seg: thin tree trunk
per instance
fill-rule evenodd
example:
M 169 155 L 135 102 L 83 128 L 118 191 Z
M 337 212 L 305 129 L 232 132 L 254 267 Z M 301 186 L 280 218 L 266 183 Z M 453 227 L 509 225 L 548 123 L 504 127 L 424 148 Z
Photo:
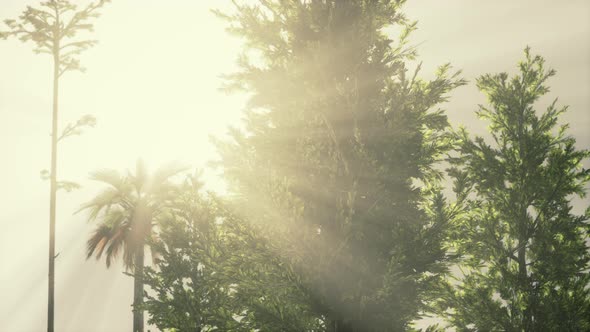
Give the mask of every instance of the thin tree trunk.
M 530 307 L 530 290 L 528 277 L 526 253 L 528 242 L 530 236 L 529 232 L 528 217 L 527 209 L 529 200 L 524 191 L 522 191 L 519 196 L 520 223 L 518 241 L 518 275 L 521 291 L 524 293 L 526 305 L 523 311 L 523 322 L 522 326 L 524 331 L 532 331 L 532 317 Z M 520 173 L 522 183 L 521 186 L 526 188 L 527 184 L 525 181 L 527 173 L 526 153 L 527 151 L 526 136 L 524 130 L 524 121 L 525 107 L 523 106 L 518 114 L 518 152 L 521 162 Z M 525 103 L 522 98 L 519 104 L 524 105 Z
M 58 120 L 58 101 L 59 79 L 60 60 L 59 47 L 59 41 L 54 41 L 54 62 L 53 85 L 53 104 L 52 121 L 51 144 L 51 159 L 50 182 L 50 202 L 49 256 L 48 289 L 48 303 L 47 332 L 54 332 L 54 312 L 55 262 L 55 233 L 56 211 L 57 175 L 57 151 L 58 129 L 57 118 Z
M 143 279 L 144 257 L 144 253 L 143 242 L 138 248 L 135 255 L 134 278 L 134 292 L 133 315 L 133 332 L 143 332 L 144 328 L 144 318 L 143 311 L 140 307 L 143 302 Z
M 525 332 L 532 331 L 532 317 L 530 307 L 530 286 L 528 278 L 527 263 L 526 251 L 529 238 L 528 231 L 528 222 L 527 211 L 523 202 L 520 209 L 521 221 L 520 220 L 521 225 L 519 230 L 520 234 L 519 237 L 517 257 L 518 259 L 518 277 L 520 285 L 520 290 L 525 297 L 526 306 L 523 311 L 523 322 L 522 326 Z M 523 197 L 522 202 L 526 201 Z
M 521 291 L 525 294 L 526 302 L 526 306 L 523 312 L 523 325 L 524 331 L 532 331 L 532 317 L 530 307 L 531 306 L 530 299 L 530 289 L 528 279 L 528 275 L 526 263 L 526 245 L 527 241 L 522 238 L 519 242 L 518 258 L 519 270 L 519 277 L 521 285 Z

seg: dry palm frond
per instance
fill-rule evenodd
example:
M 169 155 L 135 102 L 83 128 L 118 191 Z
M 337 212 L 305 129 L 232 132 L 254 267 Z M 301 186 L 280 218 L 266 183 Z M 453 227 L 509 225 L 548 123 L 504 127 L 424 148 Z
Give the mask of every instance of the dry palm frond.
M 178 186 L 170 181 L 170 178 L 188 169 L 177 164 L 170 164 L 159 169 L 150 177 L 143 162 L 138 160 L 134 174 L 130 171 L 125 177 L 115 170 L 104 169 L 91 174 L 91 179 L 107 184 L 109 186 L 84 205 L 78 211 L 89 210 L 89 220 L 99 219 L 100 223 L 92 234 L 87 243 L 87 258 L 94 256 L 99 260 L 104 253 L 107 267 L 121 254 L 124 265 L 128 271 L 134 268 L 135 263 L 135 254 L 147 244 L 154 243 L 147 240 L 156 238 L 157 225 L 161 219 L 170 217 L 171 206 L 173 202 L 180 194 Z M 156 258 L 158 254 L 152 250 L 152 258 Z

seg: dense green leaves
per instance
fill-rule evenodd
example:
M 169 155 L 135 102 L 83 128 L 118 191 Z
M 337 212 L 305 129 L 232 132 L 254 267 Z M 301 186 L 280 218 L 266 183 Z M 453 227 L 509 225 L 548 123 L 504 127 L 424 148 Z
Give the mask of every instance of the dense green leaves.
M 234 201 L 240 214 L 266 231 L 267 240 L 275 250 L 276 258 L 295 272 L 300 285 L 298 292 L 311 295 L 308 305 L 325 324 L 340 330 L 403 330 L 417 317 L 430 282 L 429 272 L 435 274 L 441 271 L 445 256 L 437 223 L 423 209 L 424 199 L 415 183 L 419 180 L 434 191 L 438 175 L 431 167 L 449 146 L 446 115 L 436 108 L 453 88 L 464 83 L 444 65 L 431 82 L 418 79 L 418 70 L 409 72 L 407 63 L 415 58 L 414 50 L 406 47 L 406 36 L 416 26 L 399 11 L 403 1 L 259 1 L 238 4 L 235 14 L 222 14 L 231 24 L 231 31 L 244 38 L 248 46 L 240 60 L 241 71 L 228 77 L 228 87 L 244 89 L 252 94 L 246 118 L 246 132 L 232 131 L 232 142 L 219 142 L 224 172 L 238 198 Z M 402 34 L 395 43 L 382 30 L 391 25 L 402 28 Z
M 232 291 L 231 284 L 225 282 L 213 268 L 223 261 L 226 249 L 219 247 L 224 236 L 216 222 L 220 217 L 214 199 L 206 199 L 199 191 L 202 185 L 192 177 L 187 179 L 175 198 L 170 214 L 160 224 L 159 239 L 150 241 L 157 254 L 155 258 L 155 267 L 146 268 L 145 283 L 150 287 L 144 307 L 150 314 L 150 322 L 162 330 L 173 329 L 180 331 L 198 331 L 213 327 L 223 330 L 236 330 L 238 322 L 234 320 L 230 296 Z
M 228 23 L 228 30 L 245 41 L 237 72 L 227 75 L 225 88 L 250 93 L 243 130 L 230 129 L 229 139 L 215 141 L 221 155 L 219 165 L 230 186 L 230 195 L 224 199 L 203 191 L 197 176 L 190 176 L 180 185 L 168 181 L 184 168 L 170 167 L 149 174 L 140 162 L 134 173 L 123 174 L 107 169 L 91 175 L 107 187 L 81 208 L 89 212 L 89 219 L 100 221 L 87 243 L 87 257 L 106 258 L 107 267 L 120 255 L 127 269 L 133 269 L 135 279 L 134 332 L 143 330 L 143 309 L 150 313 L 150 322 L 163 331 L 289 331 L 370 332 L 412 330 L 412 322 L 433 310 L 457 331 L 590 331 L 590 297 L 589 208 L 583 215 L 573 209 L 572 198 L 585 197 L 590 171 L 582 167 L 590 152 L 577 149 L 575 141 L 558 119 L 567 110 L 554 101 L 541 113 L 535 104 L 550 91 L 546 81 L 556 73 L 545 68 L 544 60 L 526 50 L 517 75 L 487 74 L 477 79 L 477 86 L 488 98 L 488 104 L 479 108 L 476 115 L 489 122 L 489 135 L 471 137 L 465 128 L 453 133 L 441 107 L 453 89 L 466 83 L 448 64 L 441 66 L 430 81 L 421 79 L 416 51 L 407 42 L 416 25 L 402 14 L 403 0 L 235 0 L 233 13 L 215 12 Z M 26 9 L 18 20 L 5 20 L 8 31 L 0 31 L 0 38 L 15 37 L 35 45 L 35 52 L 52 54 L 54 62 L 53 170 L 40 173 L 52 182 L 51 230 L 55 221 L 55 191 L 77 189 L 75 182 L 56 181 L 56 143 L 96 124 L 93 116 L 86 116 L 57 132 L 58 83 L 64 72 L 82 69 L 77 56 L 97 42 L 80 36 L 92 29 L 92 20 L 107 0 L 98 0 L 81 9 L 67 0 L 50 0 Z M 452 200 L 444 195 L 444 174 L 438 164 L 448 155 L 455 196 Z M 145 246 L 150 246 L 154 265 L 143 270 Z M 50 242 L 50 294 L 53 283 L 54 242 Z M 426 331 L 443 331 L 437 324 Z M 396 37 L 385 31 L 401 31 Z M 50 323 L 53 303 L 50 295 Z
M 590 156 L 589 150 L 576 150 L 574 138 L 567 135 L 567 125 L 558 126 L 558 118 L 567 108 L 558 108 L 555 101 L 543 112 L 537 112 L 533 104 L 550 90 L 545 82 L 556 72 L 544 68 L 544 60 L 539 56 L 534 56 L 526 49 L 525 58 L 519 65 L 519 75 L 510 79 L 506 73 L 481 76 L 477 81 L 478 88 L 488 96 L 489 107 L 481 106 L 478 115 L 489 121 L 491 141 L 479 136 L 471 139 L 464 129 L 457 134 L 460 156 L 452 160 L 453 167 L 450 173 L 455 179 L 455 187 L 463 212 L 455 218 L 457 232 L 452 243 L 463 256 L 460 264 L 461 274 L 449 297 L 441 301 L 451 306 L 450 322 L 460 330 L 509 331 L 581 331 L 590 329 L 589 263 L 590 256 L 586 242 L 589 228 L 586 215 L 576 215 L 572 210 L 571 198 L 575 196 L 585 197 L 584 186 L 590 179 L 590 171 L 582 167 L 582 161 Z
M 247 66 L 230 81 L 253 93 L 244 131 L 232 130 L 232 141 L 217 142 L 222 152 L 222 166 L 235 194 L 227 202 L 199 192 L 200 184 L 190 177 L 175 198 L 172 211 L 161 224 L 161 240 L 153 243 L 160 253 L 155 268 L 148 268 L 146 279 L 151 288 L 145 306 L 158 328 L 175 330 L 262 331 L 411 331 L 410 323 L 423 312 L 434 311 L 458 331 L 580 331 L 589 329 L 590 305 L 588 235 L 588 214 L 576 215 L 572 210 L 572 196 L 585 196 L 584 186 L 590 179 L 590 172 L 581 166 L 590 153 L 577 148 L 565 125 L 558 126 L 558 118 L 566 109 L 551 103 L 545 112 L 536 112 L 533 104 L 549 90 L 545 81 L 555 73 L 544 69 L 543 58 L 531 56 L 527 48 L 525 60 L 519 66 L 520 74 L 510 80 L 506 74 L 481 76 L 476 84 L 488 96 L 490 107 L 480 106 L 479 116 L 490 121 L 490 136 L 470 138 L 464 128 L 451 135 L 444 112 L 430 109 L 445 100 L 447 91 L 464 82 L 447 74 L 449 66 L 443 66 L 434 81 L 427 82 L 393 69 L 398 65 L 381 62 L 382 70 L 391 74 L 364 83 L 383 88 L 377 93 L 347 86 L 349 90 L 334 91 L 327 97 L 312 89 L 322 77 L 306 71 L 310 57 L 301 59 L 288 52 L 269 59 L 263 67 Z M 455 198 L 451 203 L 443 194 L 442 176 L 436 165 L 455 143 L 456 150 L 449 160 Z M 245 12 L 262 20 L 260 11 L 273 3 L 263 1 L 261 7 L 241 7 L 242 12 L 230 20 L 246 30 Z M 346 72 L 343 84 L 332 71 L 320 65 L 332 81 L 345 87 L 352 74 L 343 59 L 341 65 L 333 68 Z M 406 57 L 390 48 L 385 53 L 402 63 Z M 287 83 L 294 94 L 275 99 Z M 265 86 L 266 74 L 278 81 Z M 300 40 L 299 48 L 306 44 L 312 54 L 318 50 Z M 426 331 L 443 331 L 436 324 Z M 457 263 L 450 274 L 447 268 L 451 262 Z M 299 10 L 318 10 L 304 5 Z M 350 104 L 351 93 L 358 99 Z
M 211 194 L 202 192 L 200 182 L 192 175 L 184 182 L 175 199 L 169 214 L 160 224 L 159 238 L 150 243 L 157 253 L 155 266 L 146 268 L 145 281 L 149 288 L 144 306 L 150 315 L 150 321 L 162 330 L 187 331 L 293 331 L 316 330 L 319 322 L 308 315 L 301 299 L 291 297 L 293 284 L 285 281 L 278 283 L 284 275 L 287 279 L 290 272 L 270 254 L 270 250 L 249 225 L 235 216 L 220 199 Z

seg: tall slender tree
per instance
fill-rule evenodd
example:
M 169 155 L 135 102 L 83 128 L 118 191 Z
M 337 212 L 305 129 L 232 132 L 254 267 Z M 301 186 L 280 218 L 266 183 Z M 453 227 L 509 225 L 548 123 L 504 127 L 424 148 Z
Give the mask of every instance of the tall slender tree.
M 171 166 L 162 168 L 149 175 L 142 161 L 138 161 L 135 172 L 123 175 L 113 170 L 104 170 L 93 173 L 91 178 L 108 185 L 106 189 L 99 193 L 94 199 L 83 205 L 80 211 L 85 210 L 89 211 L 89 220 L 100 219 L 100 223 L 87 242 L 87 259 L 95 255 L 98 260 L 104 255 L 108 269 L 112 261 L 122 252 L 124 266 L 129 270 L 133 270 L 134 280 L 133 325 L 133 332 L 143 332 L 144 326 L 143 310 L 142 306 L 144 293 L 143 288 L 144 250 L 148 240 L 154 237 L 158 223 L 165 216 L 167 206 L 178 195 L 177 187 L 170 178 L 183 171 L 184 167 Z
M 455 190 L 463 211 L 454 219 L 458 230 L 453 244 L 463 256 L 460 266 L 463 273 L 454 284 L 448 297 L 444 297 L 442 309 L 450 318 L 450 322 L 460 331 L 590 331 L 590 254 L 587 241 L 590 228 L 588 223 L 589 213 L 577 215 L 573 212 L 572 197 L 585 197 L 585 186 L 590 179 L 590 170 L 582 168 L 582 164 L 590 155 L 590 151 L 576 149 L 574 138 L 567 134 L 568 125 L 558 125 L 560 117 L 568 107 L 558 107 L 555 99 L 544 112 L 536 111 L 534 104 L 550 90 L 546 82 L 556 71 L 545 69 L 543 57 L 531 55 L 527 47 L 524 60 L 518 65 L 519 73 L 511 79 L 507 73 L 482 75 L 477 81 L 477 86 L 488 98 L 489 106 L 481 106 L 477 114 L 490 123 L 490 138 L 470 137 L 465 130 L 459 132 L 458 157 L 452 160 L 451 174 L 455 180 Z
M 330 331 L 361 331 L 406 330 L 413 319 L 417 318 L 431 277 L 437 275 L 445 258 L 438 229 L 443 226 L 429 218 L 421 205 L 422 200 L 417 179 L 427 184 L 436 178 L 432 165 L 447 145 L 445 140 L 446 116 L 437 107 L 449 91 L 463 82 L 444 65 L 432 81 L 424 81 L 408 70 L 407 62 L 415 58 L 415 51 L 407 45 L 407 36 L 416 26 L 400 12 L 404 1 L 356 0 L 261 0 L 257 1 L 235 1 L 236 12 L 218 14 L 230 22 L 230 31 L 245 39 L 247 47 L 239 62 L 241 71 L 229 76 L 228 88 L 242 89 L 252 94 L 246 116 L 245 132 L 232 130 L 231 141 L 219 142 L 224 172 L 236 197 L 237 209 L 252 222 L 266 227 L 268 248 L 287 266 L 298 289 L 307 295 L 308 306 Z M 394 43 L 386 33 L 385 29 L 392 26 L 403 31 Z
M 52 0 L 43 2 L 36 8 L 29 6 L 16 20 L 8 19 L 4 21 L 8 28 L 7 32 L 0 31 L 0 38 L 15 37 L 24 42 L 32 41 L 35 45 L 34 53 L 42 53 L 51 55 L 53 60 L 53 100 L 51 134 L 51 167 L 49 172 L 50 184 L 49 250 L 48 305 L 48 332 L 52 332 L 54 328 L 54 312 L 55 256 L 55 231 L 57 190 L 61 187 L 69 189 L 74 185 L 70 182 L 60 183 L 57 179 L 57 163 L 58 141 L 62 138 L 78 133 L 83 126 L 94 124 L 94 118 L 86 116 L 76 123 L 66 127 L 62 134 L 58 135 L 58 104 L 60 78 L 68 71 L 83 70 L 78 59 L 79 54 L 95 44 L 96 40 L 80 39 L 77 34 L 84 31 L 92 31 L 93 27 L 92 20 L 98 16 L 98 10 L 110 0 L 100 0 L 93 2 L 81 9 L 71 2 L 66 0 Z

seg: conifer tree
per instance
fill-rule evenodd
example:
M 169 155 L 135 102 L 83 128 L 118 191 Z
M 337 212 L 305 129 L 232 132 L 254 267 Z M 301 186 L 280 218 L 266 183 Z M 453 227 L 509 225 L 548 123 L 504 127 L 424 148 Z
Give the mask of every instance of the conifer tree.
M 146 267 L 144 280 L 149 289 L 144 306 L 150 316 L 150 322 L 163 331 L 173 329 L 181 331 L 317 331 L 318 320 L 306 312 L 295 298 L 281 299 L 281 295 L 293 295 L 290 283 L 274 283 L 281 280 L 276 274 L 281 272 L 276 263 L 277 258 L 260 249 L 264 245 L 258 241 L 256 232 L 233 214 L 223 200 L 210 193 L 205 193 L 197 176 L 189 176 L 179 189 L 177 195 L 159 226 L 158 239 L 149 244 L 157 254 L 154 267 Z M 245 255 L 251 259 L 242 259 Z M 260 287 L 262 281 L 265 287 Z M 277 320 L 277 315 L 283 319 Z
M 582 168 L 582 162 L 590 156 L 590 151 L 575 149 L 575 139 L 567 134 L 568 125 L 558 125 L 559 118 L 568 107 L 558 107 L 555 99 L 544 112 L 535 110 L 535 103 L 550 91 L 546 81 L 555 74 L 555 70 L 546 70 L 543 57 L 531 55 L 527 47 L 524 60 L 518 65 L 519 73 L 511 79 L 507 73 L 482 75 L 477 81 L 478 88 L 488 97 L 489 106 L 481 106 L 477 114 L 490 123 L 489 140 L 479 136 L 471 138 L 464 129 L 458 133 L 458 157 L 453 159 L 452 176 L 462 212 L 455 220 L 457 232 L 454 244 L 463 257 L 460 264 L 462 272 L 450 295 L 442 301 L 444 310 L 450 307 L 450 322 L 460 331 L 586 331 L 590 329 L 590 255 L 587 244 L 589 227 L 587 214 L 577 215 L 573 212 L 572 197 L 585 197 L 585 186 L 590 179 L 590 170 Z
M 261 0 L 254 2 L 235 2 L 235 13 L 217 13 L 229 21 L 230 31 L 245 39 L 247 46 L 239 61 L 240 71 L 228 77 L 228 89 L 242 89 L 252 94 L 243 131 L 232 129 L 231 140 L 218 142 L 224 173 L 230 184 L 238 211 L 251 222 L 264 229 L 265 247 L 291 271 L 288 278 L 304 296 L 292 296 L 307 299 L 306 309 L 314 312 L 327 331 L 404 331 L 423 308 L 427 288 L 444 268 L 445 252 L 441 246 L 443 225 L 429 217 L 422 205 L 424 198 L 417 183 L 434 184 L 438 176 L 431 167 L 447 147 L 446 130 L 448 123 L 443 111 L 437 108 L 450 90 L 464 83 L 447 65 L 441 67 L 432 81 L 425 81 L 407 67 L 417 54 L 407 43 L 407 37 L 416 26 L 400 12 L 404 1 L 366 0 L 292 0 L 286 1 Z M 397 40 L 392 41 L 383 30 L 391 26 L 403 30 Z
M 79 10 L 73 2 L 66 0 L 50 0 L 41 3 L 38 9 L 30 6 L 16 19 L 8 19 L 4 21 L 8 28 L 7 32 L 0 31 L 0 38 L 15 37 L 24 42 L 33 42 L 35 46 L 34 52 L 38 54 L 47 54 L 52 56 L 53 62 L 53 101 L 51 135 L 51 167 L 49 172 L 43 171 L 41 176 L 49 175 L 50 183 L 50 208 L 49 265 L 48 298 L 48 331 L 52 332 L 54 328 L 54 293 L 55 273 L 54 268 L 55 256 L 55 236 L 56 198 L 58 189 L 62 188 L 70 190 L 78 186 L 75 183 L 57 180 L 57 155 L 58 141 L 69 136 L 80 134 L 82 128 L 86 126 L 94 126 L 94 117 L 88 115 L 83 117 L 78 121 L 65 127 L 61 135 L 58 135 L 58 108 L 59 84 L 61 76 L 69 71 L 82 70 L 78 57 L 83 51 L 96 44 L 96 41 L 77 37 L 81 32 L 93 30 L 92 19 L 98 17 L 98 10 L 110 0 L 98 0 Z

